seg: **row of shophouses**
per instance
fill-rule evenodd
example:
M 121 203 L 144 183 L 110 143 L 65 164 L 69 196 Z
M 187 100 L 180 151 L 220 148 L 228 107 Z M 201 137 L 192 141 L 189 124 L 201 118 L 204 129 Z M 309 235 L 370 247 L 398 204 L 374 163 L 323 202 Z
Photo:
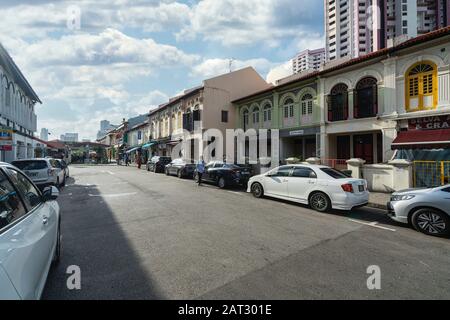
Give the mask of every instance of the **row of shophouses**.
M 225 129 L 279 129 L 280 160 L 296 157 L 302 160 L 316 158 L 319 162 L 340 168 L 348 168 L 348 159 L 360 159 L 361 169 L 353 168 L 354 174 L 366 176 L 372 189 L 383 191 L 397 189 L 398 179 L 395 175 L 402 168 L 411 166 L 410 162 L 421 161 L 436 164 L 436 168 L 430 169 L 440 183 L 446 183 L 450 177 L 450 28 L 444 28 L 396 45 L 358 58 L 324 66 L 322 70 L 305 74 L 299 74 L 281 80 L 275 85 L 269 85 L 251 67 L 204 81 L 202 85 L 187 91 L 150 112 L 146 120 L 125 130 L 126 122 L 115 131 L 116 147 L 130 153 L 140 150 L 150 155 L 170 155 L 172 148 L 181 140 L 175 133 L 182 129 L 193 131 L 193 123 L 200 123 L 202 131 L 212 128 L 220 129 L 225 136 Z M 413 168 L 406 171 L 409 182 L 404 186 L 418 185 Z M 123 139 L 126 131 L 127 143 Z M 428 174 L 425 167 L 423 174 Z

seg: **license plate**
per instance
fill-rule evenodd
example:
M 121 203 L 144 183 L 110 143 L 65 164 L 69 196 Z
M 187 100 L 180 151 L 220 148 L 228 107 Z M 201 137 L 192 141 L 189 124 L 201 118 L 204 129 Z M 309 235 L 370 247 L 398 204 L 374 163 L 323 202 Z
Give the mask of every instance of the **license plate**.
M 365 191 L 365 187 L 366 186 L 362 185 L 357 186 L 359 187 L 359 192 L 364 192 Z
M 35 177 L 39 174 L 38 173 L 34 172 L 25 172 L 27 176 L 28 175 L 30 177 Z

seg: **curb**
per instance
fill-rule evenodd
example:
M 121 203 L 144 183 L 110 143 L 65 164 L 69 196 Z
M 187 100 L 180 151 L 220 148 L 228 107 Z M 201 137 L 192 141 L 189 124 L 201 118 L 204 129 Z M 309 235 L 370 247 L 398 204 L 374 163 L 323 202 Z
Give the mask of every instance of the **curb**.
M 367 206 L 372 208 L 384 210 L 387 210 L 387 205 L 380 204 L 376 203 L 368 203 L 368 205 Z

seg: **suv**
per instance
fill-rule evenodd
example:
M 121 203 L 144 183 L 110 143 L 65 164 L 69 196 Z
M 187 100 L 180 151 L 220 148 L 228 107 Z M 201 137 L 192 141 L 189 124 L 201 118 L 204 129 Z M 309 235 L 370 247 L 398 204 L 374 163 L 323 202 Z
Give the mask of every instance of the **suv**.
M 23 171 L 39 188 L 43 189 L 44 187 L 53 185 L 59 187 L 65 185 L 65 173 L 60 162 L 55 159 L 49 158 L 38 158 L 36 159 L 15 160 L 11 164 L 16 167 Z
M 61 250 L 60 215 L 60 208 L 55 200 L 60 192 L 56 187 L 45 188 L 43 194 L 28 177 L 18 169 L 6 163 L 0 163 L 0 293 L 0 300 L 21 299 L 39 299 L 45 286 L 46 281 L 51 265 L 59 261 Z
M 170 157 L 160 156 L 153 156 L 147 163 L 147 171 L 151 171 L 155 173 L 164 173 L 165 171 L 165 166 L 171 162 L 172 161 Z

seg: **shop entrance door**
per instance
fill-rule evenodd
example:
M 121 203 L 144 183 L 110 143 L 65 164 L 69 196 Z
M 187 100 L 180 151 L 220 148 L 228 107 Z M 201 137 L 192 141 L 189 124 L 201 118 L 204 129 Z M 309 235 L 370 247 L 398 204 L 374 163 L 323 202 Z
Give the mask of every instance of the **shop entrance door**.
M 337 159 L 341 159 L 346 160 L 350 159 L 350 136 L 337 136 Z
M 372 164 L 374 163 L 373 140 L 373 135 L 371 134 L 366 134 L 364 135 L 355 135 L 354 138 L 354 156 L 355 158 L 359 158 L 365 160 L 367 164 Z

